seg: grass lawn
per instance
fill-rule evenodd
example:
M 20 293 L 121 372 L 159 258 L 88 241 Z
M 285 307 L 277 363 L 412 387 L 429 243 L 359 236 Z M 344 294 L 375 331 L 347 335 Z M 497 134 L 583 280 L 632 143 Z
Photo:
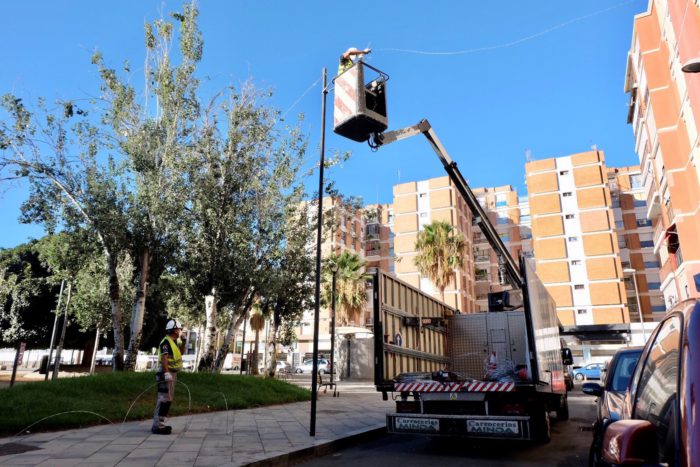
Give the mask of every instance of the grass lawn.
M 54 381 L 31 382 L 0 390 L 0 436 L 14 435 L 41 419 L 61 412 L 78 411 L 88 411 L 97 413 L 116 424 L 122 422 L 129 411 L 127 420 L 141 420 L 151 418 L 155 407 L 156 389 L 154 373 L 136 373 L 128 372 L 59 379 Z M 310 400 L 310 391 L 276 379 L 234 375 L 216 375 L 200 373 L 180 373 L 176 387 L 175 400 L 169 416 L 225 410 L 227 405 L 229 409 L 239 409 L 293 402 Z M 83 427 L 109 422 L 95 415 L 84 413 L 68 413 L 49 418 L 31 427 L 28 431 L 35 432 Z M 187 385 L 191 395 L 191 412 L 189 406 Z

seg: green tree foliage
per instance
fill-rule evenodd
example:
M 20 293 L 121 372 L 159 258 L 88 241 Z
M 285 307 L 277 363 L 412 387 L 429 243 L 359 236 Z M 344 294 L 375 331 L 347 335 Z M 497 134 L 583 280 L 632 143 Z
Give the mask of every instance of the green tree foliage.
M 13 346 L 22 340 L 31 348 L 45 348 L 49 346 L 60 287 L 60 278 L 56 276 L 51 268 L 41 257 L 41 241 L 34 241 L 13 248 L 0 250 L 0 334 L 0 346 Z M 81 346 L 86 338 L 79 330 L 87 328 L 77 319 L 78 326 L 69 326 L 66 338 L 69 344 Z M 62 306 L 59 312 L 63 312 Z
M 463 268 L 464 254 L 464 239 L 454 229 L 450 223 L 442 221 L 434 221 L 419 232 L 415 245 L 415 249 L 418 253 L 414 259 L 414 263 L 419 269 L 422 275 L 430 279 L 440 292 L 442 300 L 444 301 L 444 291 L 454 273 L 455 269 Z
M 57 261 L 56 272 L 69 271 L 76 282 L 76 316 L 83 325 L 107 325 L 113 328 L 115 366 L 132 369 L 142 341 L 144 323 L 154 323 L 167 312 L 187 317 L 191 324 L 205 324 L 209 343 L 205 345 L 207 364 L 219 369 L 232 338 L 255 301 L 265 298 L 275 313 L 293 318 L 308 299 L 308 289 L 288 281 L 308 281 L 308 265 L 291 258 L 288 251 L 301 252 L 295 241 L 308 244 L 310 224 L 293 225 L 292 213 L 303 197 L 300 170 L 307 144 L 298 127 L 278 130 L 279 112 L 265 105 L 262 93 L 249 85 L 219 93 L 203 106 L 196 71 L 203 54 L 203 41 L 197 26 L 198 10 L 192 2 L 171 19 L 145 24 L 145 84 L 141 90 L 133 86 L 128 63 L 120 71 L 110 67 L 99 52 L 92 59 L 102 80 L 99 96 L 88 101 L 64 101 L 49 107 L 42 101 L 32 108 L 15 95 L 2 96 L 5 118 L 0 119 L 0 179 L 26 178 L 32 192 L 23 207 L 23 220 L 43 223 L 50 234 L 59 229 L 71 235 L 85 235 L 85 244 L 78 250 L 61 251 L 62 243 L 47 247 L 47 257 Z M 211 336 L 224 331 L 225 337 L 217 356 Z M 109 316 L 105 316 L 104 286 L 108 290 Z M 280 290 L 294 290 L 294 297 L 283 299 Z
M 335 292 L 336 304 L 336 319 L 340 326 L 359 323 L 359 315 L 367 301 L 366 288 L 366 282 L 369 277 L 365 272 L 365 262 L 355 253 L 345 250 L 339 255 L 334 253 L 324 259 L 323 270 L 324 296 L 324 302 L 330 306 L 332 293 L 332 275 L 336 274 L 336 288 Z

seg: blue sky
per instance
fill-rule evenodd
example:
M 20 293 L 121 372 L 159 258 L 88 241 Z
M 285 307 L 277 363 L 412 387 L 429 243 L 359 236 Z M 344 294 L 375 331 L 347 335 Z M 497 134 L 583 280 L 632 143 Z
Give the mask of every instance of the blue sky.
M 340 53 L 351 46 L 374 49 L 367 62 L 391 75 L 387 87 L 390 130 L 411 125 L 426 117 L 472 187 L 512 184 L 523 194 L 525 153 L 528 149 L 535 160 L 590 150 L 592 144 L 605 151 L 608 165 L 619 166 L 639 163 L 634 151 L 632 130 L 626 123 L 628 97 L 623 88 L 627 52 L 630 48 L 633 16 L 647 9 L 646 0 L 522 1 L 481 2 L 408 0 L 364 2 L 240 0 L 208 0 L 200 2 L 200 26 L 204 39 L 204 57 L 198 74 L 207 81 L 201 93 L 206 97 L 228 85 L 252 79 L 257 86 L 275 91 L 269 103 L 292 117 L 304 113 L 303 127 L 310 140 L 310 159 L 317 159 L 320 135 L 321 71 L 324 66 L 334 74 Z M 90 59 L 93 50 L 101 50 L 107 63 L 117 67 L 126 59 L 131 63 L 134 83 L 142 83 L 143 23 L 180 8 L 181 2 L 132 0 L 116 2 L 41 1 L 29 0 L 4 4 L 4 24 L 0 31 L 0 93 L 11 92 L 25 99 L 71 99 L 97 95 L 99 83 Z M 362 196 L 367 203 L 391 202 L 393 184 L 443 175 L 443 169 L 423 138 L 405 140 L 373 152 L 366 146 L 332 134 L 332 94 L 329 99 L 327 150 L 353 151 L 351 159 L 329 173 L 344 194 Z M 43 234 L 42 227 L 18 224 L 19 206 L 28 193 L 22 185 L 0 185 L 0 247 L 10 247 Z M 309 192 L 315 188 L 318 181 L 310 180 Z

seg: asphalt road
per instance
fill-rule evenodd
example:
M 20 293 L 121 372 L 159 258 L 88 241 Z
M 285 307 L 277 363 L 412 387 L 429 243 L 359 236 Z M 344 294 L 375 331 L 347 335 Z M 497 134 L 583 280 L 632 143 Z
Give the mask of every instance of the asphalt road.
M 496 466 L 500 467 L 515 466 L 587 466 L 588 450 L 592 435 L 588 430 L 595 417 L 594 398 L 583 394 L 578 383 L 574 390 L 569 394 L 570 420 L 558 423 L 552 413 L 552 441 L 546 445 L 537 445 L 527 442 L 495 440 L 438 439 L 420 435 L 389 435 L 319 458 L 300 464 L 307 466 L 379 466 L 383 467 L 434 466 Z

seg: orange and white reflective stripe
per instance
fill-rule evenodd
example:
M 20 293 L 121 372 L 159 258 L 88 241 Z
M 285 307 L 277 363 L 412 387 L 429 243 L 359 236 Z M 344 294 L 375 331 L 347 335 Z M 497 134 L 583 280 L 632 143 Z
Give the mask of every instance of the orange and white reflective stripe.
M 477 382 L 453 383 L 426 382 L 398 383 L 394 385 L 394 392 L 512 392 L 515 388 L 515 382 Z
M 354 116 L 357 112 L 358 107 L 357 98 L 357 90 L 358 66 L 354 66 L 339 76 L 335 81 L 334 114 L 334 127 Z

